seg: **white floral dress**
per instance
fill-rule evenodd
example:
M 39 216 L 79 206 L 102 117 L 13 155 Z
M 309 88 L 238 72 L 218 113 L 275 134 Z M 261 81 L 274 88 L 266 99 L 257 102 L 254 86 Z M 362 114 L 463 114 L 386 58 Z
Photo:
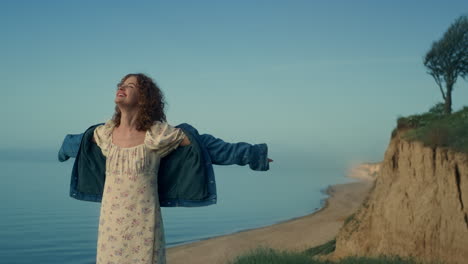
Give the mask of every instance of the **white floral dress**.
M 164 122 L 156 121 L 146 133 L 144 143 L 133 147 L 125 148 L 112 144 L 112 133 L 115 125 L 113 121 L 109 120 L 103 125 L 97 127 L 94 132 L 94 138 L 106 159 L 106 177 L 100 213 L 96 264 L 135 264 L 139 263 L 152 264 L 156 263 L 161 264 L 166 262 L 164 229 L 162 220 L 157 187 L 157 172 L 159 168 L 160 159 L 176 149 L 185 136 L 182 130 L 174 127 Z

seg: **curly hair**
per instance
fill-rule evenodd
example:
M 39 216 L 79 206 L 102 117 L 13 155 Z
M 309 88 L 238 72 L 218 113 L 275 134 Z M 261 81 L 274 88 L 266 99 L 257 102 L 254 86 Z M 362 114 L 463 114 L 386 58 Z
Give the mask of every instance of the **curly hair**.
M 166 122 L 166 117 L 164 112 L 164 108 L 166 104 L 163 93 L 154 81 L 146 75 L 142 73 L 132 73 L 125 75 L 117 85 L 117 88 L 124 83 L 126 79 L 132 76 L 136 77 L 137 81 L 137 88 L 139 92 L 138 104 L 139 106 L 137 125 L 136 129 L 140 131 L 146 131 L 152 126 L 155 121 Z M 117 127 L 120 125 L 121 116 L 121 112 L 117 104 L 115 107 L 115 112 L 112 118 L 113 121 Z

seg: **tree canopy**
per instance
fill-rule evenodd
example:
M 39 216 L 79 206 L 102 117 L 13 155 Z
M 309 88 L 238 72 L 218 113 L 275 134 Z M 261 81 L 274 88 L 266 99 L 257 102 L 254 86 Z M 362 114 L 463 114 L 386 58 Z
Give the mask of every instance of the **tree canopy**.
M 468 16 L 462 15 L 453 22 L 441 39 L 432 43 L 432 46 L 425 56 L 424 60 L 424 64 L 428 69 L 427 73 L 432 76 L 439 87 L 445 103 L 445 113 L 451 113 L 452 95 L 453 87 L 459 76 L 465 79 L 468 77 Z

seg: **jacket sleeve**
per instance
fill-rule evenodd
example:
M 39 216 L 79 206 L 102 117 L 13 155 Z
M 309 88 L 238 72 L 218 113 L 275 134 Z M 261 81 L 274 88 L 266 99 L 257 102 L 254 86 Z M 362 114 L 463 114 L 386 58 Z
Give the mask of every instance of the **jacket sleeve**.
M 64 139 L 61 147 L 58 153 L 58 161 L 63 162 L 67 160 L 71 157 L 76 158 L 76 157 L 78 153 L 81 141 L 84 133 L 80 133 L 82 134 L 67 134 Z
M 243 166 L 249 163 L 249 166 L 252 170 L 265 171 L 269 169 L 268 152 L 267 144 L 264 143 L 260 144 L 251 144 L 243 142 L 233 143 L 227 143 L 220 139 L 208 134 L 202 134 L 200 137 L 202 143 L 208 151 L 211 158 L 212 163 L 218 165 L 232 165 L 234 164 Z

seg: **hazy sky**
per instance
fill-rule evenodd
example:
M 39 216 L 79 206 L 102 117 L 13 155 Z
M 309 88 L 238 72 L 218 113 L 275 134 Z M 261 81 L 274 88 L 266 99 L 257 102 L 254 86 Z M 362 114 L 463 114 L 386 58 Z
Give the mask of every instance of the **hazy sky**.
M 336 155 L 358 160 L 378 161 L 382 158 L 398 116 L 424 112 L 441 99 L 441 94 L 432 77 L 427 74 L 422 62 L 433 41 L 438 40 L 455 19 L 468 11 L 468 1 L 171 1 L 40 1 L 0 1 L 0 73 L 2 88 L 0 149 L 17 148 L 36 148 L 58 149 L 66 134 L 82 133 L 89 126 L 111 119 L 114 109 L 115 86 L 122 76 L 131 72 L 143 72 L 152 77 L 164 92 L 168 106 L 166 113 L 170 124 L 189 123 L 203 133 L 209 133 L 231 142 L 268 143 L 272 159 L 289 152 L 319 155 Z M 453 93 L 455 110 L 468 103 L 468 83 L 459 78 Z

